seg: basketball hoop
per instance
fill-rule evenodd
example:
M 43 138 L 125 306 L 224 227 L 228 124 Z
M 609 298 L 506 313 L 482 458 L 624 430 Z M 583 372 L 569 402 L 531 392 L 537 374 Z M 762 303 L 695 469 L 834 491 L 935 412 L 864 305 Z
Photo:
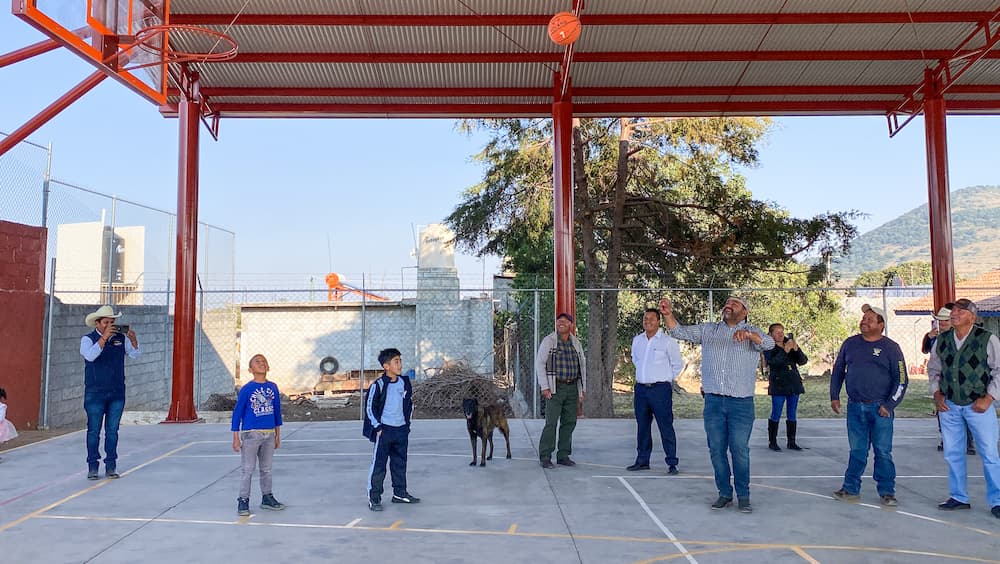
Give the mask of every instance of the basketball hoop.
M 194 62 L 220 62 L 233 59 L 237 55 L 238 45 L 232 37 L 222 32 L 199 26 L 179 24 L 150 25 L 139 30 L 133 36 L 119 36 L 120 51 L 117 55 L 121 66 L 119 70 L 131 70 L 164 64 Z M 202 49 L 201 51 L 188 51 L 171 48 L 170 43 L 171 34 L 193 39 L 192 43 Z M 155 57 L 156 61 L 130 63 L 132 59 L 140 59 L 129 54 L 136 49 Z

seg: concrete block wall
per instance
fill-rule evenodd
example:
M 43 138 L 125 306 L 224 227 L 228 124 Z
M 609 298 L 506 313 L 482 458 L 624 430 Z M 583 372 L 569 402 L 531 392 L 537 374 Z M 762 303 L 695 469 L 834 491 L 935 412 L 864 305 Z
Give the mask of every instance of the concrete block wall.
M 122 306 L 117 309 L 124 313 L 119 322 L 134 327 L 143 354 L 137 359 L 126 359 L 126 411 L 146 411 L 167 410 L 170 401 L 172 381 L 173 319 L 165 306 Z M 51 332 L 51 354 L 49 360 L 48 405 L 48 425 L 53 428 L 78 427 L 86 424 L 83 408 L 84 376 L 84 362 L 79 352 L 81 338 L 90 330 L 84 323 L 85 316 L 97 309 L 96 305 L 64 304 L 54 299 Z M 211 393 L 230 393 L 233 389 L 233 379 L 228 367 L 235 366 L 235 347 L 231 345 L 229 351 L 214 349 L 213 342 L 224 343 L 221 336 L 227 333 L 235 340 L 236 324 L 234 315 L 228 325 L 215 322 L 202 338 L 203 347 L 195 361 L 196 372 L 201 367 L 202 377 L 195 375 L 196 400 L 205 401 Z

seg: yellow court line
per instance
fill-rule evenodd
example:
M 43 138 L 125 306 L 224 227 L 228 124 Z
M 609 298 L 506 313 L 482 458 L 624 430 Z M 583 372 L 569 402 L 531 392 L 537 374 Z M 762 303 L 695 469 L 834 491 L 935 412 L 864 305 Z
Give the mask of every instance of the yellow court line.
M 796 546 L 797 547 L 792 547 L 792 551 L 801 556 L 805 560 L 811 564 L 820 564 L 820 562 L 812 557 L 807 553 L 800 547 Z
M 403 522 L 402 520 L 397 520 L 388 527 L 389 530 L 400 530 Z
M 515 534 L 517 530 L 518 526 L 516 523 L 515 523 L 510 526 L 508 530 L 508 534 Z
M 104 486 L 111 481 L 106 479 L 63 498 L 44 507 L 6 524 L 0 526 L 0 533 L 20 524 L 32 518 L 39 516 L 48 511 L 78 497 Z M 120 474 L 125 476 L 176 453 L 191 446 L 195 442 L 191 442 L 186 444 Z
M 237 521 L 237 523 L 241 525 L 245 525 L 249 523 L 251 518 L 253 517 L 253 513 L 249 515 L 241 516 Z
M 789 549 L 799 554 L 799 550 L 807 549 L 839 550 L 924 556 L 949 560 L 986 563 L 987 564 L 998 564 L 1000 561 L 975 557 L 901 549 L 870 547 L 826 546 L 771 545 L 748 545 L 735 547 L 692 550 L 688 554 L 695 556 L 710 554 L 728 553 L 742 551 Z M 685 558 L 686 554 L 670 554 L 643 560 L 637 561 L 633 564 L 650 564 Z

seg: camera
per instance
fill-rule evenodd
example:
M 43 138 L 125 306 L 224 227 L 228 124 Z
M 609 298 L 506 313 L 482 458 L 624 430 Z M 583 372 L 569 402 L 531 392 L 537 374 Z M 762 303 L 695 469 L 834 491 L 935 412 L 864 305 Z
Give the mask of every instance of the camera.
M 118 333 L 124 334 L 128 333 L 130 329 L 130 325 L 113 325 L 113 330 Z
M 794 337 L 792 333 L 788 333 L 785 335 L 785 339 L 784 339 L 786 342 L 794 339 Z

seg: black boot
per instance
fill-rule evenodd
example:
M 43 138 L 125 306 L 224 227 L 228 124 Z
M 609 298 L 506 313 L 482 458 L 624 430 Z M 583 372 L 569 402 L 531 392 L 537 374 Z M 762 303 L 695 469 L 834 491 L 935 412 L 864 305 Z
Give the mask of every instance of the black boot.
M 786 420 L 787 448 L 791 450 L 804 450 L 796 444 L 797 421 Z
M 779 424 L 779 422 L 768 419 L 768 437 L 769 443 L 768 448 L 774 451 L 781 451 L 781 449 L 777 443 L 777 435 Z

